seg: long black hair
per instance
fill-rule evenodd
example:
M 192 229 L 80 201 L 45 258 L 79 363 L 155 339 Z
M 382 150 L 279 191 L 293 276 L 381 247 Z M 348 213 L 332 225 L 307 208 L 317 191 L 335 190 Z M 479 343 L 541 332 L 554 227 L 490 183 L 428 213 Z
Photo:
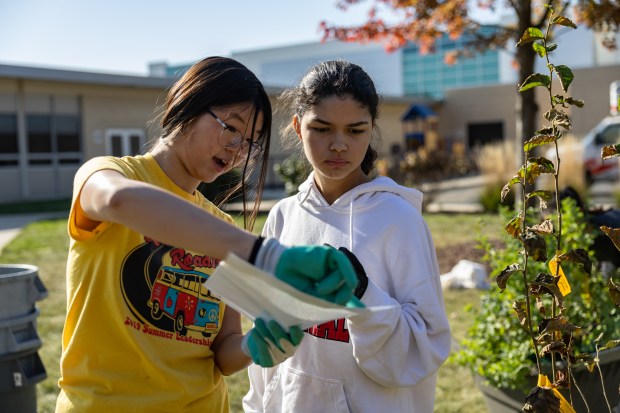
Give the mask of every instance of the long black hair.
M 373 127 L 378 116 L 380 98 L 370 77 L 361 67 L 351 62 L 340 60 L 332 60 L 319 63 L 308 70 L 297 86 L 284 92 L 280 97 L 282 104 L 292 110 L 293 114 L 301 118 L 310 107 L 317 104 L 320 100 L 334 95 L 342 98 L 347 95 L 352 96 L 355 101 L 367 109 L 371 115 Z M 372 171 L 378 152 L 369 145 L 365 156 L 361 164 L 362 171 L 367 175 Z
M 243 198 L 244 226 L 252 231 L 260 203 L 267 172 L 272 120 L 272 110 L 269 98 L 262 84 L 250 70 L 234 59 L 216 56 L 206 58 L 192 65 L 170 89 L 168 93 L 161 121 L 163 137 L 177 137 L 194 120 L 206 113 L 209 109 L 239 104 L 249 103 L 254 106 L 254 115 L 252 121 L 250 136 L 254 136 L 258 116 L 263 116 L 263 126 L 256 141 L 262 149 L 259 156 L 253 159 L 248 152 L 239 181 L 218 200 L 218 205 L 222 205 L 234 194 L 241 190 Z M 259 175 L 254 190 L 255 195 L 253 208 L 250 212 L 246 207 L 251 185 L 246 181 L 252 175 L 255 164 L 261 163 Z

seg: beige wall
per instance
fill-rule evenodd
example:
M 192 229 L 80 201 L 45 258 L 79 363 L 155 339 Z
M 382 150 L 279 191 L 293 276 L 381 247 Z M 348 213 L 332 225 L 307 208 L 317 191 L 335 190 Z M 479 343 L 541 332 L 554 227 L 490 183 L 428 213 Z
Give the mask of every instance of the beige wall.
M 515 110 L 518 94 L 516 85 L 497 85 L 480 88 L 465 88 L 448 90 L 443 103 L 439 110 L 440 122 L 439 130 L 441 135 L 448 140 L 466 142 L 468 124 L 474 123 L 504 121 L 504 135 L 506 139 L 514 140 L 516 133 L 516 114 Z M 574 70 L 575 78 L 568 92 L 568 96 L 585 101 L 585 108 L 568 107 L 568 112 L 573 124 L 570 133 L 578 137 L 582 137 L 604 117 L 609 115 L 609 87 L 612 81 L 620 79 L 620 65 Z M 543 88 L 536 88 L 536 93 L 539 110 L 538 123 L 539 127 L 544 124 L 543 115 L 550 107 L 548 96 Z M 558 81 L 554 78 L 555 87 L 558 87 Z
M 8 92 L 13 93 L 17 92 L 18 88 L 18 82 L 12 79 L 8 79 L 0 78 L 0 92 Z
M 54 97 L 55 113 L 73 113 L 81 115 L 83 144 L 82 158 L 84 161 L 93 157 L 106 154 L 104 135 L 106 129 L 140 129 L 146 132 L 147 137 L 159 136 L 158 126 L 149 126 L 151 120 L 155 118 L 157 108 L 163 101 L 164 89 L 111 86 L 72 83 L 55 81 L 21 80 L 4 78 L 0 80 L 0 93 L 4 94 L 0 107 L 1 111 L 17 113 L 23 96 L 27 113 L 35 112 L 50 113 L 50 97 Z M 0 167 L 0 184 L 4 190 L 0 193 L 0 202 L 8 202 L 31 199 L 49 199 L 70 196 L 72 191 L 72 181 L 79 164 L 45 165 L 29 165 L 22 161 L 19 167 Z
M 380 109 L 379 118 L 377 123 L 381 134 L 381 144 L 378 148 L 379 156 L 387 156 L 392 145 L 397 144 L 402 148 L 404 147 L 404 137 L 403 126 L 401 118 L 407 110 L 411 102 L 397 102 L 393 103 L 384 101 Z
M 156 115 L 156 109 L 165 99 L 164 90 L 108 86 L 63 84 L 28 82 L 24 88 L 26 94 L 32 93 L 54 95 L 67 94 L 81 97 L 82 130 L 84 141 L 84 158 L 89 159 L 93 157 L 106 154 L 106 150 L 103 140 L 98 137 L 107 129 L 144 129 L 150 139 L 159 135 L 159 129 L 155 121 L 154 127 L 148 127 Z
M 610 115 L 609 100 L 609 91 L 610 85 L 613 81 L 620 80 L 620 65 L 615 65 L 588 69 L 582 69 L 574 70 L 575 79 L 569 90 L 569 94 L 576 99 L 584 100 L 585 104 L 583 108 L 575 108 L 572 110 L 571 117 L 573 124 L 572 133 L 578 137 L 582 137 L 588 132 L 603 118 Z
M 140 129 L 144 130 L 148 139 L 154 139 L 160 135 L 160 130 L 156 110 L 159 93 L 152 91 L 130 92 L 120 90 L 116 96 L 100 94 L 95 91 L 84 95 L 82 103 L 83 111 L 83 126 L 85 141 L 84 154 L 86 159 L 99 155 L 105 154 L 105 145 L 101 137 L 106 129 Z
M 506 85 L 497 85 L 483 88 L 468 88 L 448 90 L 442 105 L 438 110 L 439 120 L 439 134 L 449 142 L 463 142 L 467 147 L 467 124 L 504 121 L 504 136 L 508 139 L 514 139 L 515 133 L 514 126 L 516 118 L 514 114 L 516 91 L 514 86 Z
M 146 131 L 149 138 L 157 137 L 160 132 L 156 117 L 158 113 L 157 109 L 165 102 L 165 91 L 161 89 L 153 89 L 130 87 L 89 85 L 60 82 L 20 81 L 9 79 L 0 79 L 0 92 L 8 92 L 17 93 L 21 89 L 25 96 L 38 95 L 60 97 L 65 96 L 80 97 L 81 101 L 82 129 L 84 140 L 84 155 L 85 159 L 105 154 L 105 149 L 103 143 L 97 143 L 95 137 L 98 131 L 112 128 L 129 129 L 142 129 Z

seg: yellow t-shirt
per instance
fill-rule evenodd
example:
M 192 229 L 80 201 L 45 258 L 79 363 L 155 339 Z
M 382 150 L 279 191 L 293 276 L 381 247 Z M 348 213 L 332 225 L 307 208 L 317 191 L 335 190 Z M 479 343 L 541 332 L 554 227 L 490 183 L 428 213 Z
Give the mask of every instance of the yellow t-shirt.
M 74 197 L 67 227 L 71 238 L 67 269 L 67 316 L 62 339 L 61 376 L 59 383 L 61 389 L 56 408 L 56 413 L 75 412 L 190 412 L 213 413 L 228 412 L 227 386 L 215 362 L 210 346 L 217 334 L 223 320 L 225 305 L 210 295 L 201 284 L 213 271 L 220 260 L 157 242 L 122 225 L 103 222 L 93 229 L 80 228 L 78 224 L 83 213 L 79 204 L 79 194 L 85 182 L 94 172 L 105 169 L 115 170 L 129 178 L 149 183 L 165 189 L 230 222 L 231 218 L 198 193 L 188 194 L 171 181 L 151 155 L 121 158 L 105 157 L 95 158 L 81 167 L 74 182 Z M 157 208 L 157 205 L 144 205 L 144 208 Z

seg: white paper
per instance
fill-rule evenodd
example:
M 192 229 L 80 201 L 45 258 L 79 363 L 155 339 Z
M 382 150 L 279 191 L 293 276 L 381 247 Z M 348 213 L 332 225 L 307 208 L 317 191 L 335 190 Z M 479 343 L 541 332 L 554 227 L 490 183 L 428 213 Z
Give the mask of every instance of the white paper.
M 214 294 L 218 296 L 228 305 L 253 320 L 258 317 L 268 320 L 274 319 L 284 327 L 288 328 L 294 325 L 298 325 L 303 329 L 332 320 L 382 310 L 388 307 L 375 307 L 355 308 L 338 305 L 315 297 L 300 291 L 271 275 L 251 265 L 234 254 L 230 253 L 207 280 L 204 285 Z

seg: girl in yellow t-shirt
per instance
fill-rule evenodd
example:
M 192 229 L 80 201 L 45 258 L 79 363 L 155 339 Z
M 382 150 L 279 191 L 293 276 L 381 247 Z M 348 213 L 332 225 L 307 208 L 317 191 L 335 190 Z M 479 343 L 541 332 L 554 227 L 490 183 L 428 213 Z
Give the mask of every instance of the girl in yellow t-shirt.
M 228 412 L 227 387 L 222 377 L 247 367 L 252 361 L 264 367 L 274 366 L 293 354 L 303 335 L 296 326 L 287 331 L 277 323 L 257 319 L 254 328 L 243 335 L 239 315 L 205 289 L 203 283 L 226 254 L 233 253 L 303 291 L 340 304 L 349 301 L 358 279 L 345 254 L 327 246 L 285 247 L 274 239 L 257 238 L 250 232 L 259 205 L 267 164 L 271 126 L 271 108 L 268 96 L 256 76 L 240 63 L 226 57 L 209 57 L 193 65 L 169 90 L 161 121 L 162 135 L 146 155 L 121 158 L 107 157 L 93 158 L 81 167 L 75 177 L 73 198 L 68 227 L 71 239 L 67 268 L 67 316 L 62 339 L 60 391 L 56 412 Z M 246 203 L 249 176 L 258 176 L 253 210 L 247 213 L 246 231 L 235 227 L 229 217 L 195 190 L 201 182 L 210 182 L 237 166 L 242 170 L 239 185 Z

